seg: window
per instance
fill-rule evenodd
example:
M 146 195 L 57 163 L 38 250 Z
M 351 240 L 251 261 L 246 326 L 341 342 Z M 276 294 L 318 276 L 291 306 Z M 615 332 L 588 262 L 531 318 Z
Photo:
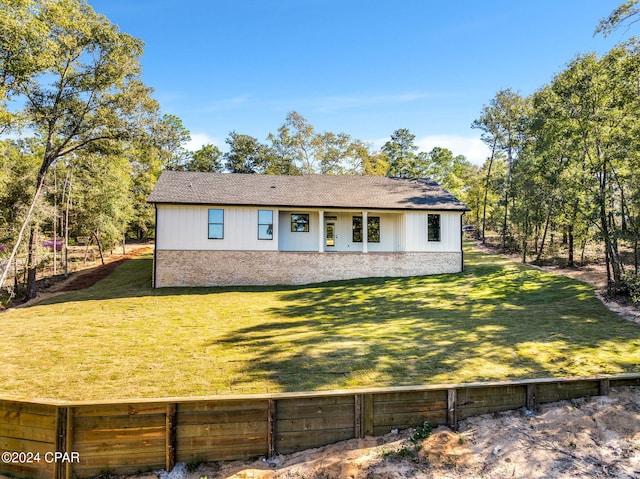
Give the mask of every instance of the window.
M 440 220 L 441 214 L 427 214 L 427 240 L 430 241 L 437 242 L 441 240 L 440 225 Z
M 258 210 L 258 240 L 273 240 L 273 210 Z
M 309 214 L 291 214 L 291 232 L 309 232 Z
M 372 243 L 380 243 L 380 217 L 368 217 L 367 224 L 367 242 Z M 362 225 L 363 221 L 361 216 L 354 216 L 352 219 L 352 238 L 353 242 L 363 242 L 362 229 Z
M 208 239 L 224 239 L 224 209 L 208 209 Z

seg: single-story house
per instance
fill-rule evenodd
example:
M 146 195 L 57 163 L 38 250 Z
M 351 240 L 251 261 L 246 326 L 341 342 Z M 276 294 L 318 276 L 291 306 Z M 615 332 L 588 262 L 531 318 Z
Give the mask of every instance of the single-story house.
M 154 287 L 189 286 L 302 284 L 332 280 L 379 276 L 409 276 L 460 272 L 463 268 L 462 233 L 462 216 L 469 208 L 432 180 L 359 176 L 316 175 L 290 176 L 246 174 L 225 174 L 167 171 L 162 173 L 148 201 L 156 207 L 156 238 L 153 277 Z

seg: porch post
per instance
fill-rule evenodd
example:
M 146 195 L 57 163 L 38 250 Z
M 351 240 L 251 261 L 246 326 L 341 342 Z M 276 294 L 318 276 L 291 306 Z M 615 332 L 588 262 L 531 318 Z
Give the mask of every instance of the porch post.
M 319 229 L 318 238 L 319 243 L 318 248 L 318 252 L 322 253 L 323 251 L 324 253 L 324 211 L 320 210 L 322 211 L 319 211 L 319 223 L 318 231 Z
M 368 253 L 368 213 L 365 211 L 363 211 L 362 216 L 362 253 Z

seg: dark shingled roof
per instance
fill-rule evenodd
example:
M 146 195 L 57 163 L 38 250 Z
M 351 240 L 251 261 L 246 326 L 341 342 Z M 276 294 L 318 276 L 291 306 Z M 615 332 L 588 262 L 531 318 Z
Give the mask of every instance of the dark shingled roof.
M 339 208 L 396 209 L 445 210 L 468 211 L 467 207 L 435 182 L 429 179 L 414 179 L 360 176 L 314 175 L 293 176 L 246 174 L 225 174 L 165 171 L 161 175 L 154 189 L 148 199 L 150 203 L 269 206 L 278 207 Z

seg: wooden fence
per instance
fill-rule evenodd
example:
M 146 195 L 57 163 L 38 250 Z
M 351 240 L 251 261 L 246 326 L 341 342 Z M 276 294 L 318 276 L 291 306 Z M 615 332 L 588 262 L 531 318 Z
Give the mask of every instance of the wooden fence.
M 292 452 L 367 435 L 382 435 L 393 429 L 401 429 L 423 424 L 456 426 L 458 421 L 469 416 L 522 408 L 535 409 L 538 404 L 582 397 L 608 394 L 610 387 L 640 385 L 640 373 L 580 378 L 557 378 L 466 384 L 366 389 L 338 391 L 120 401 L 69 402 L 61 401 L 30 401 L 17 398 L 0 398 L 0 473 L 29 478 L 73 478 L 92 477 L 107 471 L 123 474 L 162 469 L 171 470 L 177 462 L 196 460 L 213 461 L 243 459 Z

